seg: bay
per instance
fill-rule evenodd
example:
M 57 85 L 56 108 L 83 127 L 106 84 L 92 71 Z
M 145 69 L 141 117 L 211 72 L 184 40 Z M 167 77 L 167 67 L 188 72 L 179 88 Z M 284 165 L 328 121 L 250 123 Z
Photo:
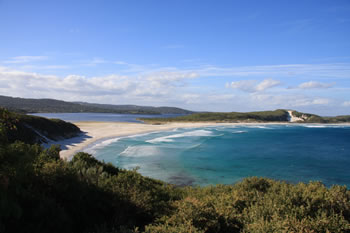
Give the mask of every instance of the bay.
M 137 168 L 141 174 L 178 185 L 198 185 L 233 184 L 247 177 L 253 176 L 266 177 L 294 183 L 301 182 L 320 181 L 329 186 L 336 184 L 350 186 L 350 126 L 314 125 L 290 125 L 256 125 L 234 126 L 222 126 L 185 129 L 178 129 L 166 132 L 158 132 L 113 139 L 99 143 L 87 148 L 87 152 L 92 153 L 97 159 L 112 163 L 120 168 L 131 169 Z
M 31 115 L 44 117 L 53 119 L 51 118 L 59 119 L 70 122 L 89 121 L 113 122 L 126 122 L 141 123 L 143 122 L 137 119 L 139 118 L 156 118 L 160 117 L 165 118 L 180 116 L 183 116 L 183 114 L 170 114 L 154 115 L 132 114 L 123 114 L 103 113 L 32 113 L 34 114 L 29 114 Z

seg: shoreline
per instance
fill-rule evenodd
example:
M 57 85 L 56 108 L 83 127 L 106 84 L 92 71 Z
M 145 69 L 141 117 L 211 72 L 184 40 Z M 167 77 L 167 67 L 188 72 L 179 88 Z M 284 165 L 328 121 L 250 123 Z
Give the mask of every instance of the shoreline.
M 82 151 L 91 145 L 99 141 L 116 138 L 147 133 L 166 131 L 178 128 L 193 128 L 215 126 L 233 126 L 256 125 L 306 125 L 305 123 L 277 122 L 253 123 L 229 123 L 207 122 L 175 122 L 160 124 L 146 124 L 122 122 L 110 122 L 87 121 L 73 123 L 78 126 L 83 133 L 79 136 L 72 138 L 59 141 L 53 141 L 46 145 L 57 144 L 61 146 L 60 158 L 69 160 L 74 154 Z M 349 124 L 329 124 L 309 123 L 308 125 L 345 125 L 349 126 Z

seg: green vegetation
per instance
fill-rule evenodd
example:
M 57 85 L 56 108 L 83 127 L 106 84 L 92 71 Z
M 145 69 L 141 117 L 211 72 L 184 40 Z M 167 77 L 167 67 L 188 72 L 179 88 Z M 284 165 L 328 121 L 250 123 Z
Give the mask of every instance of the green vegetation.
M 125 105 L 117 105 L 95 104 L 88 103 L 82 102 L 68 102 L 52 99 L 36 99 L 16 98 L 4 96 L 0 96 L 0 106 L 20 113 L 77 113 L 81 112 L 88 113 L 106 113 L 129 114 L 188 114 L 193 112 L 184 109 L 169 107 L 151 107 L 147 106 Z
M 293 116 L 300 117 L 300 118 L 304 118 L 304 121 L 301 122 L 305 123 L 331 123 L 323 117 L 318 116 L 318 115 L 306 113 L 302 113 L 297 111 L 292 111 Z M 336 123 L 335 121 L 334 123 Z
M 48 119 L 40 117 L 18 114 L 8 111 L 0 107 L 0 123 L 7 125 L 11 125 L 12 128 L 8 128 L 13 130 L 8 130 L 4 131 L 4 133 L 10 142 L 14 142 L 15 140 L 19 140 L 30 144 L 47 142 L 47 139 L 52 140 L 58 140 L 72 137 L 77 135 L 81 132 L 79 128 L 73 124 L 57 119 Z
M 153 124 L 169 122 L 215 122 L 226 123 L 224 122 L 232 123 L 236 123 L 240 122 L 247 123 L 251 123 L 258 122 L 256 123 L 273 122 L 289 122 L 289 115 L 287 110 L 280 110 L 271 111 L 249 112 L 248 113 L 234 112 L 227 113 L 219 112 L 196 113 L 189 115 L 171 118 L 140 118 L 142 121 Z M 350 123 L 350 116 L 325 117 L 321 117 L 317 115 L 304 113 L 293 111 L 293 115 L 299 117 L 304 117 L 305 119 L 298 123 Z
M 344 115 L 344 116 L 328 117 L 323 117 L 323 120 L 324 118 L 327 122 L 332 123 L 346 123 L 350 122 L 350 115 Z
M 248 178 L 234 185 L 221 185 L 205 187 L 176 187 L 160 181 L 141 176 L 136 170 L 130 171 L 117 168 L 110 164 L 98 161 L 90 155 L 82 152 L 76 154 L 71 161 L 64 161 L 59 158 L 59 148 L 54 146 L 44 150 L 39 144 L 32 145 L 19 141 L 8 140 L 7 135 L 19 135 L 11 131 L 18 131 L 16 124 L 22 119 L 17 119 L 4 110 L 0 123 L 0 232 L 52 232 L 84 232 L 109 233 L 146 232 L 150 233 L 183 232 L 300 232 L 350 232 L 350 191 L 344 186 L 335 186 L 328 188 L 318 182 L 293 184 L 256 177 Z
M 172 118 L 156 118 L 148 119 L 142 118 L 143 121 L 148 122 L 175 122 L 179 121 L 188 122 L 209 121 L 224 122 L 280 122 L 288 122 L 288 112 L 284 110 L 276 110 L 274 111 L 251 112 L 247 113 L 234 112 L 226 113 L 210 113 L 212 112 L 204 113 L 195 113 L 190 115 Z

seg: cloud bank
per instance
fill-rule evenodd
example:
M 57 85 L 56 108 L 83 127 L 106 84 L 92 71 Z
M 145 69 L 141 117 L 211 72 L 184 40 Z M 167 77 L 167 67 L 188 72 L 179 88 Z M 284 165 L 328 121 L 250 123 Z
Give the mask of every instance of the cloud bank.
M 4 95 L 31 98 L 52 98 L 70 101 L 82 101 L 112 104 L 132 104 L 162 106 L 174 106 L 203 111 L 243 111 L 266 110 L 281 108 L 292 108 L 320 114 L 331 112 L 335 114 L 346 114 L 350 105 L 348 98 L 349 89 L 345 86 L 340 89 L 338 82 L 344 79 L 348 71 L 344 69 L 340 71 L 334 66 L 328 66 L 316 73 L 321 74 L 325 77 L 330 75 L 330 67 L 335 71 L 333 76 L 324 79 L 328 81 L 316 81 L 312 77 L 306 78 L 302 76 L 321 68 L 316 66 L 304 66 L 290 65 L 291 70 L 287 71 L 287 65 L 279 66 L 267 66 L 239 67 L 227 69 L 211 67 L 199 67 L 191 69 L 180 69 L 172 67 L 158 68 L 126 63 L 122 61 L 114 61 L 112 64 L 128 72 L 124 73 L 96 76 L 89 76 L 70 74 L 61 76 L 22 71 L 14 68 L 0 66 L 0 95 Z M 99 66 L 112 62 L 97 57 L 89 63 Z M 11 59 L 21 61 L 26 61 L 46 58 L 29 58 L 24 56 Z M 346 93 L 338 95 L 344 98 L 333 98 L 331 93 Z M 260 79 L 267 74 L 274 78 Z M 10 63 L 20 65 L 17 67 L 23 67 L 23 63 Z M 24 65 L 34 67 L 34 65 L 28 63 Z M 338 77 L 336 85 L 333 77 Z M 309 90 L 318 90 L 313 93 Z
M 280 81 L 271 79 L 266 79 L 260 82 L 259 82 L 255 80 L 245 80 L 237 81 L 226 84 L 226 87 L 229 87 L 233 89 L 238 89 L 247 92 L 258 92 L 263 91 L 270 88 L 280 85 L 281 83 Z
M 332 83 L 323 83 L 315 81 L 308 81 L 310 82 L 305 82 L 300 84 L 298 87 L 298 88 L 303 89 L 324 89 L 333 87 L 336 84 Z

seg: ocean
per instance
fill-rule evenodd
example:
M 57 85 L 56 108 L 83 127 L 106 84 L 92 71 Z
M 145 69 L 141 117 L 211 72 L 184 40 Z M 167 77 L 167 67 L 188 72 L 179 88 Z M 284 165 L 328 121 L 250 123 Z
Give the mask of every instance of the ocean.
M 293 183 L 315 181 L 320 181 L 329 186 L 336 184 L 350 186 L 350 126 L 318 125 L 297 125 L 293 124 L 283 125 L 267 125 L 225 126 L 206 127 L 187 129 L 180 129 L 164 132 L 158 132 L 105 140 L 94 144 L 85 149 L 91 153 L 99 160 L 112 163 L 118 167 L 128 169 L 137 169 L 143 175 L 179 185 L 197 185 L 202 186 L 220 184 L 233 184 L 246 177 L 255 176 L 271 178 L 278 180 L 282 180 Z

